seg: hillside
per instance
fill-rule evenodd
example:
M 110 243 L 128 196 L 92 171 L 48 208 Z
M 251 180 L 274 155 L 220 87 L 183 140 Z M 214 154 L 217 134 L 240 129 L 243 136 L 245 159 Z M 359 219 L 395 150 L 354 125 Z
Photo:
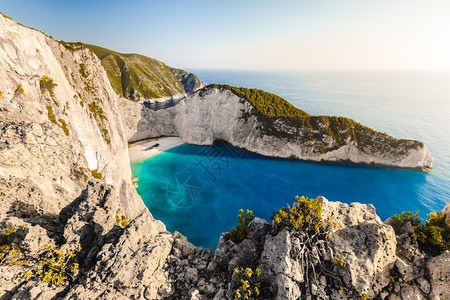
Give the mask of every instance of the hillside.
M 129 99 L 135 100 L 142 99 L 152 99 L 176 96 L 182 94 L 191 94 L 203 85 L 202 81 L 194 74 L 178 69 L 172 68 L 157 60 L 138 54 L 124 54 L 94 45 L 84 44 L 98 56 L 107 74 L 113 89 L 119 94 Z

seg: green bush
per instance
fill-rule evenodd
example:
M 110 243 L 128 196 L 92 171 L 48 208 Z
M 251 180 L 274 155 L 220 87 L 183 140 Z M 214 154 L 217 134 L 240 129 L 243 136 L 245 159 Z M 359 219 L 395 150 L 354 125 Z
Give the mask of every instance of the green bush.
M 256 299 L 261 294 L 260 287 L 261 283 L 255 281 L 262 273 L 261 269 L 257 268 L 254 271 L 250 268 L 234 268 L 232 276 L 235 284 L 238 287 L 235 289 L 234 296 L 237 299 Z
M 450 250 L 450 227 L 445 221 L 446 215 L 436 211 L 428 214 L 429 220 L 421 220 L 419 216 L 419 210 L 415 214 L 408 212 L 403 212 L 399 215 L 395 214 L 394 218 L 398 224 L 402 225 L 406 222 L 410 222 L 412 226 L 413 230 L 412 236 L 418 241 L 419 247 L 422 250 L 433 255 L 438 255 L 447 250 Z
M 128 226 L 132 221 L 133 220 L 129 219 L 126 215 L 121 214 L 121 210 L 119 208 L 116 212 L 116 225 L 124 228 Z
M 45 94 L 46 90 L 53 98 L 54 94 L 54 87 L 58 86 L 57 85 L 53 80 L 52 78 L 46 76 L 42 76 L 39 83 L 40 85 L 40 90 L 42 94 Z
M 81 65 L 80 63 L 80 66 L 79 71 L 82 77 L 86 79 L 87 77 L 88 79 L 89 74 L 87 70 L 86 69 L 86 65 L 82 63 Z
M 2 234 L 0 236 L 0 265 L 6 265 L 10 266 L 17 265 L 22 265 L 27 264 L 27 260 L 25 259 L 21 249 L 17 248 L 11 243 L 17 234 L 22 234 L 27 226 L 25 223 L 20 228 L 10 227 Z
M 235 242 L 242 242 L 248 234 L 249 232 L 249 223 L 254 219 L 254 215 L 252 210 L 248 210 L 244 213 L 243 209 L 240 209 L 238 216 L 238 224 L 236 228 L 232 228 L 229 232 L 225 234 L 225 238 L 233 240 Z
M 62 119 L 60 119 L 57 121 L 55 116 L 53 112 L 53 108 L 51 105 L 47 105 L 46 108 L 48 112 L 48 119 L 53 123 L 62 129 L 67 136 L 69 135 L 69 129 L 68 129 L 66 121 Z
M 295 231 L 313 231 L 317 233 L 323 230 L 328 230 L 329 224 L 322 220 L 322 202 L 318 199 L 309 199 L 303 196 L 302 197 L 296 196 L 297 202 L 290 208 L 283 207 L 279 211 L 275 212 L 272 218 L 274 221 L 274 226 L 277 230 L 283 227 Z
M 60 124 L 60 126 L 63 130 L 64 132 L 68 137 L 69 133 L 69 129 L 68 129 L 66 121 L 62 119 L 59 119 L 58 121 Z
M 102 180 L 103 176 L 101 172 L 98 172 L 98 169 L 94 169 L 96 170 L 91 170 L 91 173 L 94 178 L 96 178 L 100 180 Z
M 65 42 L 64 40 L 57 41 L 68 50 L 72 52 L 80 50 L 84 48 L 83 44 L 81 42 L 69 43 Z
M 22 85 L 19 84 L 16 89 L 15 92 L 15 93 L 19 95 L 24 93 L 24 89 L 23 89 Z
M 67 281 L 73 279 L 79 268 L 79 264 L 77 260 L 77 252 L 81 251 L 81 246 L 79 243 L 73 251 L 63 251 L 56 249 L 49 245 L 45 247 L 43 251 L 39 256 L 38 264 L 34 267 L 29 269 L 23 274 L 23 278 L 27 281 L 33 278 L 39 279 L 41 282 L 46 283 L 50 286 L 66 285 Z
M 104 112 L 102 108 L 95 102 L 93 102 L 88 105 L 90 111 L 91 111 L 95 118 L 98 118 L 99 121 L 107 120 L 106 115 L 105 117 Z
M 215 88 L 229 90 L 239 97 L 243 98 L 247 100 L 260 112 L 265 115 L 269 117 L 309 117 L 309 114 L 297 108 L 287 101 L 281 97 L 271 93 L 262 90 L 256 89 L 252 89 L 241 87 L 236 87 L 228 85 L 220 84 L 212 84 L 211 86 Z

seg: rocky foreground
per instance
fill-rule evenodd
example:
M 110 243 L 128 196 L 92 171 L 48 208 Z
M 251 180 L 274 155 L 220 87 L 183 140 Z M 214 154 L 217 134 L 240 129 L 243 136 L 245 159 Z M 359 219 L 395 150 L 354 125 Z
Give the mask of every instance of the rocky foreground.
M 323 218 L 334 223 L 327 237 L 318 241 L 319 247 L 304 249 L 305 235 L 256 219 L 250 223 L 248 232 L 241 242 L 222 237 L 216 251 L 196 248 L 180 234 L 167 232 L 163 223 L 153 219 L 132 185 L 127 142 L 136 132 L 133 120 L 140 117 L 127 100 L 121 99 L 113 90 L 99 60 L 90 50 L 60 43 L 38 31 L 20 25 L 0 14 L 0 235 L 0 299 L 232 299 L 252 289 L 255 297 L 257 284 L 260 294 L 278 299 L 310 299 L 321 298 L 344 299 L 449 299 L 449 251 L 433 256 L 419 249 L 413 237 L 410 224 L 382 223 L 372 206 L 355 203 L 349 205 L 320 198 Z M 240 280 L 250 277 L 249 286 L 245 288 Z M 226 94 L 230 101 L 239 101 L 230 94 Z M 305 262 L 303 253 L 308 253 L 309 259 Z
M 17 259 L 28 259 L 26 264 L 0 265 L 0 295 L 6 299 L 235 299 L 237 290 L 242 290 L 242 284 L 235 281 L 237 271 L 248 268 L 254 272 L 259 269 L 261 273 L 257 278 L 261 299 L 385 299 L 449 299 L 450 252 L 433 257 L 420 251 L 412 235 L 412 228 L 410 222 L 398 227 L 392 219 L 385 223 L 381 222 L 373 206 L 354 203 L 350 205 L 321 198 L 323 218 L 332 217 L 335 227 L 323 253 L 314 253 L 310 256 L 321 261 L 302 263 L 300 257 L 305 245 L 297 233 L 285 229 L 277 230 L 265 221 L 257 218 L 250 223 L 249 232 L 242 242 L 235 242 L 222 236 L 215 251 L 196 248 L 180 234 L 167 232 L 162 223 L 152 219 L 150 213 L 144 211 L 124 226 L 117 219 L 119 198 L 114 188 L 94 180 L 89 182 L 87 189 L 58 215 L 30 215 L 32 211 L 10 212 L 3 216 L 1 228 L 16 228 L 18 233 L 10 235 L 9 244 L 22 250 L 23 256 Z M 42 281 L 36 274 L 27 281 L 23 278 L 29 268 L 43 261 L 45 247 L 67 251 L 74 248 L 78 243 L 81 247 L 74 252 L 79 266 L 78 271 L 68 274 L 64 284 L 57 285 Z M 309 269 L 308 265 L 316 265 L 317 270 Z

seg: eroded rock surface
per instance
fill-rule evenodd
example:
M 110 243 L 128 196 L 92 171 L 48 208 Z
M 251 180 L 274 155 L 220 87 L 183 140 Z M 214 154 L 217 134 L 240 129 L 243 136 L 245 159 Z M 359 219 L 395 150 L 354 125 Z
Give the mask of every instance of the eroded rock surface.
M 226 89 L 216 87 L 212 85 L 206 87 L 183 99 L 176 106 L 164 109 L 154 110 L 145 107 L 140 108 L 141 112 L 141 118 L 137 123 L 136 132 L 129 141 L 135 141 L 146 138 L 165 136 L 178 136 L 188 143 L 200 145 L 210 145 L 217 140 L 223 140 L 235 146 L 263 155 L 272 157 L 293 158 L 312 161 L 351 162 L 359 164 L 377 165 L 427 170 L 431 168 L 433 160 L 429 151 L 425 145 L 418 141 L 406 140 L 399 140 L 375 131 L 361 125 L 356 125 L 355 134 L 351 133 L 349 128 L 337 121 L 334 129 L 336 133 L 329 134 L 326 122 L 319 117 L 311 117 L 309 125 L 302 125 L 300 120 L 289 118 L 276 117 L 272 118 L 262 114 L 247 100 Z M 134 107 L 135 115 L 140 107 Z
M 135 120 L 143 116 L 131 113 L 137 108 L 128 102 L 123 102 L 112 90 L 98 59 L 88 49 L 67 47 L 40 32 L 19 25 L 0 14 L 0 134 L 0 229 L 2 245 L 21 251 L 11 264 L 9 249 L 5 260 L 0 259 L 0 299 L 234 299 L 237 283 L 233 279 L 233 270 L 241 268 L 261 269 L 261 293 L 279 299 L 353 299 L 366 295 L 380 299 L 448 299 L 448 273 L 449 252 L 433 257 L 420 251 L 411 235 L 411 224 L 397 225 L 390 220 L 385 225 L 378 217 L 373 206 L 354 203 L 350 205 L 323 199 L 323 217 L 330 217 L 339 225 L 326 243 L 328 250 L 317 254 L 328 273 L 321 273 L 312 285 L 308 283 L 312 273 L 298 258 L 303 248 L 297 233 L 275 229 L 270 223 L 256 218 L 250 225 L 249 235 L 241 242 L 236 243 L 222 236 L 215 251 L 197 248 L 179 233 L 168 233 L 161 222 L 154 220 L 132 186 L 126 141 L 136 132 Z M 279 146 L 279 156 L 290 156 L 298 146 L 272 136 L 258 137 L 259 128 L 250 105 L 232 94 L 213 91 L 206 95 L 188 98 L 178 106 L 159 113 L 150 111 L 136 127 L 141 136 L 180 134 L 186 141 L 207 144 L 217 139 L 224 139 L 244 148 L 270 156 Z M 43 282 L 43 276 L 33 276 L 27 280 L 23 277 L 30 269 L 41 265 L 45 248 L 60 251 L 75 251 L 79 268 L 66 277 L 62 285 Z M 40 88 L 43 76 L 50 78 L 58 85 L 51 90 Z M 247 124 L 236 120 L 243 111 L 248 113 Z M 344 261 L 341 266 L 334 263 L 335 255 Z M 197 130 L 190 132 L 181 129 L 188 125 Z

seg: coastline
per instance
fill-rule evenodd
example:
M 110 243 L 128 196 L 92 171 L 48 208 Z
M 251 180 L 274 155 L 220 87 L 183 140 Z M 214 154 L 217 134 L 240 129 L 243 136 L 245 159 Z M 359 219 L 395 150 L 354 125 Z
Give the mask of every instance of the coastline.
M 128 154 L 130 159 L 130 163 L 135 163 L 156 155 L 164 151 L 177 146 L 184 144 L 184 142 L 181 138 L 177 137 L 162 137 L 156 138 L 148 139 L 133 143 L 128 145 Z M 147 148 L 153 147 L 154 148 L 149 149 Z

